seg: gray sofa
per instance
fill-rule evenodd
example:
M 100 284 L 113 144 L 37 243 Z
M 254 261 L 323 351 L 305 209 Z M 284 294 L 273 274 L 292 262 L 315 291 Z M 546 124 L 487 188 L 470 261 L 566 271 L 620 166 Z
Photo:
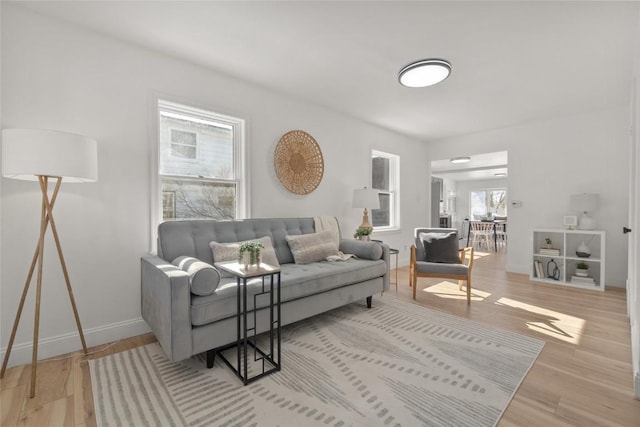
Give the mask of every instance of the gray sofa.
M 230 221 L 198 220 L 165 222 L 159 225 L 157 255 L 148 255 L 141 258 L 141 281 L 142 315 L 171 361 L 178 361 L 206 351 L 208 364 L 212 364 L 215 350 L 236 341 L 236 278 L 221 278 L 214 292 L 207 295 L 197 295 L 192 292 L 190 273 L 171 263 L 178 257 L 193 257 L 208 264 L 214 263 L 210 242 L 238 242 L 267 236 L 271 238 L 281 269 L 281 313 L 283 326 L 364 298 L 370 306 L 372 296 L 389 289 L 389 249 L 387 245 L 377 242 L 340 238 L 339 250 L 346 254 L 354 254 L 358 257 L 343 261 L 323 261 L 297 265 L 286 240 L 286 235 L 302 235 L 316 232 L 314 218 L 271 218 Z M 257 323 L 258 332 L 268 331 L 268 324 Z M 248 285 L 248 296 L 256 292 L 257 283 Z M 258 319 L 267 311 L 258 304 Z

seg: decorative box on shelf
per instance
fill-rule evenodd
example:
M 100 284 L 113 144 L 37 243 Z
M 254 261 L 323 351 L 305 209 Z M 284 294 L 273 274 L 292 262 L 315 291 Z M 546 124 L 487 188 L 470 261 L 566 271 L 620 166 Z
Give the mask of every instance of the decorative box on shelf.
M 532 265 L 530 275 L 531 280 L 586 289 L 605 291 L 605 232 L 597 230 L 536 229 L 532 232 Z

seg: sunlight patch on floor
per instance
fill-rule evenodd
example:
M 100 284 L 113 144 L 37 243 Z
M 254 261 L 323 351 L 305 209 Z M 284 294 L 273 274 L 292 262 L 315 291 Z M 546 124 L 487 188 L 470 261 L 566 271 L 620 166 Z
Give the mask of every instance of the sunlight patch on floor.
M 421 290 L 423 291 L 432 294 L 438 297 L 450 299 L 462 299 L 466 300 L 466 288 L 464 284 L 460 291 L 457 283 L 446 281 L 442 281 Z M 471 288 L 471 301 L 482 301 L 490 296 L 490 293 Z
M 478 250 L 474 250 L 474 260 L 486 257 L 491 255 L 494 253 L 488 252 L 483 252 Z
M 530 330 L 573 344 L 579 344 L 586 320 L 554 311 L 502 297 L 495 304 L 506 306 L 525 311 L 524 317 L 527 319 L 525 323 Z

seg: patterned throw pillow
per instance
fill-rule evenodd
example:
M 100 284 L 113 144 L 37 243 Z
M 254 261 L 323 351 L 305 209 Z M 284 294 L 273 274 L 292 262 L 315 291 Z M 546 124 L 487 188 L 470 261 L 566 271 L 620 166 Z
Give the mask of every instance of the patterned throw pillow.
M 333 234 L 331 231 L 322 231 L 324 232 L 298 235 L 287 235 L 286 240 L 293 255 L 296 264 L 304 264 L 326 260 L 327 256 L 338 255 L 338 247 Z
M 262 243 L 264 247 L 261 251 L 261 258 L 263 262 L 275 267 L 280 267 L 270 235 L 265 237 L 238 242 L 221 243 L 213 241 L 208 244 L 212 250 L 214 262 L 214 266 L 222 262 L 237 261 L 239 248 L 243 243 L 252 241 Z M 234 277 L 231 274 L 221 270 L 222 277 Z
M 460 263 L 459 245 L 456 231 L 444 233 L 435 232 L 421 233 L 418 235 L 423 242 L 425 252 L 425 261 L 429 262 L 446 263 Z

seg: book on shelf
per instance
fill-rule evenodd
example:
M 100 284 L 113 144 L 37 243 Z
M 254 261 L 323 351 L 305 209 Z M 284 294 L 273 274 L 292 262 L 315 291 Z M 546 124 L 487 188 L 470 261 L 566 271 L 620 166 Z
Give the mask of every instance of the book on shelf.
M 552 255 L 559 256 L 560 254 L 560 249 L 554 248 L 540 248 L 539 253 L 539 254 L 544 255 Z
M 595 280 L 593 277 L 587 276 L 577 276 L 573 275 L 572 277 L 571 275 L 571 283 L 580 284 L 588 284 L 595 285 Z
M 539 260 L 536 260 L 534 261 L 535 277 L 540 278 L 545 278 L 544 270 L 542 264 Z

